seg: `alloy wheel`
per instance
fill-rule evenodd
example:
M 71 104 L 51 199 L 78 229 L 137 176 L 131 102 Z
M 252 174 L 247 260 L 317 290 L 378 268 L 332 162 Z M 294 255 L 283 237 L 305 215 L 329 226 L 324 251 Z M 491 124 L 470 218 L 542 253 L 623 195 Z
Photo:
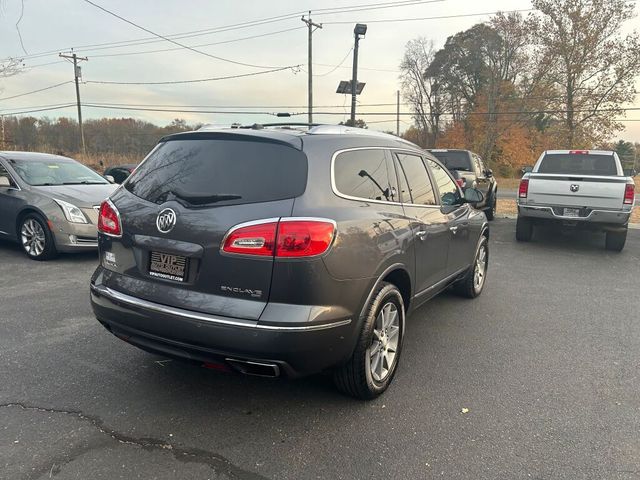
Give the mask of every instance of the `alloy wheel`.
M 394 302 L 387 302 L 380 310 L 376 318 L 373 333 L 372 343 L 369 348 L 369 368 L 372 378 L 377 382 L 383 382 L 393 370 L 398 350 L 400 337 L 400 317 L 397 306 Z
M 37 257 L 41 255 L 45 249 L 46 237 L 43 227 L 38 221 L 32 218 L 30 218 L 24 222 L 21 229 L 21 238 L 22 244 L 27 254 L 33 257 Z
M 480 248 L 476 257 L 476 261 L 474 267 L 474 274 L 473 283 L 475 291 L 479 292 L 482 288 L 486 278 L 487 262 L 488 253 L 486 244 L 482 244 Z

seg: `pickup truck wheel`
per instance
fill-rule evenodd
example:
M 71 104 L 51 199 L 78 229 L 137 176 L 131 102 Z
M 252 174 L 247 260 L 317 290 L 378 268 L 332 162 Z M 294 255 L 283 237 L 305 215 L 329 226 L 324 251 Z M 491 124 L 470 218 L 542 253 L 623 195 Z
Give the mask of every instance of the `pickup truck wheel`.
M 486 279 L 489 256 L 488 241 L 486 237 L 482 236 L 475 255 L 473 263 L 463 278 L 456 282 L 453 287 L 454 292 L 461 296 L 472 299 L 478 297 L 482 292 Z
M 530 220 L 523 218 L 518 216 L 516 224 L 516 237 L 517 241 L 525 242 L 529 242 L 531 240 L 533 232 L 533 226 Z
M 394 377 L 401 352 L 402 344 L 405 312 L 401 294 L 395 285 L 383 282 L 373 295 L 365 310 L 361 331 L 355 350 L 347 363 L 337 369 L 334 373 L 334 381 L 338 389 L 348 395 L 361 399 L 373 399 L 385 391 Z
M 622 232 L 606 232 L 606 239 L 605 243 L 606 249 L 610 251 L 621 252 L 625 246 L 627 235 L 627 231 L 626 229 Z
M 493 194 L 490 203 L 488 207 L 485 211 L 485 215 L 486 215 L 488 221 L 490 221 L 494 220 L 496 211 L 497 201 L 496 194 Z

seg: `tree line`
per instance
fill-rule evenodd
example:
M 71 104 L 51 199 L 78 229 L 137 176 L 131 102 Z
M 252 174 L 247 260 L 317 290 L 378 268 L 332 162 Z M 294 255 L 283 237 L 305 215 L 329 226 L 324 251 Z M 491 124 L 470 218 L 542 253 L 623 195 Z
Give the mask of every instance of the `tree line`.
M 617 120 L 625 116 L 624 105 L 635 101 L 635 84 L 640 68 L 640 41 L 637 32 L 623 34 L 624 24 L 634 17 L 635 2 L 624 0 L 532 0 L 534 11 L 526 16 L 516 13 L 494 15 L 488 22 L 479 23 L 448 38 L 442 48 L 436 49 L 431 41 L 423 37 L 409 41 L 400 65 L 402 92 L 413 113 L 414 125 L 405 133 L 405 137 L 425 147 L 464 148 L 477 152 L 491 165 L 505 174 L 534 161 L 544 149 L 558 149 L 612 147 L 607 143 L 624 125 Z

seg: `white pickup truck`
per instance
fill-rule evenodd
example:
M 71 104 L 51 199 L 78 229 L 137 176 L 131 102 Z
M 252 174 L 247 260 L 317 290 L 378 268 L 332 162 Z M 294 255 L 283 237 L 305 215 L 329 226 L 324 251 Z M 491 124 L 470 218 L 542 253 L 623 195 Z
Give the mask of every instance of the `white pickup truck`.
M 606 232 L 606 249 L 614 251 L 621 251 L 625 244 L 629 220 L 635 201 L 635 185 L 632 178 L 624 176 L 620 161 L 616 153 L 611 151 L 577 150 L 550 150 L 542 154 L 530 173 L 526 173 L 521 180 L 518 193 L 518 214 L 516 230 L 516 238 L 520 241 L 531 241 L 534 226 L 540 224 L 553 224 L 564 227 L 583 228 Z

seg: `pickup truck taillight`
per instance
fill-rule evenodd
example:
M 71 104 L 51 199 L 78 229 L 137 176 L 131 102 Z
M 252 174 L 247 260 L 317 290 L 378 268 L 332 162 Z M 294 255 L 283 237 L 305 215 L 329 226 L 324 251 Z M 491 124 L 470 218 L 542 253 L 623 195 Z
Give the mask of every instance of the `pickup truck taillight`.
M 624 197 L 623 204 L 626 205 L 633 205 L 635 196 L 635 184 L 626 184 L 625 187 Z
M 464 188 L 466 181 L 466 179 L 464 178 L 458 178 L 455 180 L 458 185 L 460 188 Z
M 522 179 L 519 185 L 518 196 L 520 198 L 527 198 L 528 194 L 529 179 Z

